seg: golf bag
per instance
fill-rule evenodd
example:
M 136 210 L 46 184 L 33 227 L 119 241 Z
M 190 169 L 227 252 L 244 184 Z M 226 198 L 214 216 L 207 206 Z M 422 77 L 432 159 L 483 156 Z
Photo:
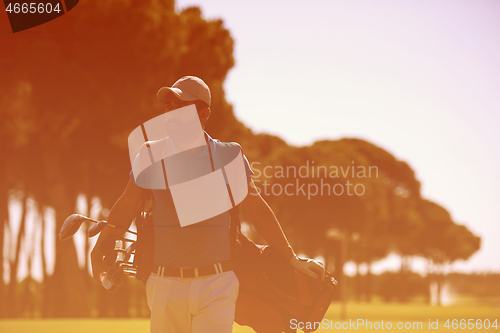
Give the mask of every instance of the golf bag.
M 232 250 L 232 258 L 234 270 L 240 282 L 238 298 L 236 302 L 235 322 L 244 326 L 249 326 L 259 333 L 296 332 L 296 330 L 291 328 L 290 322 L 293 318 L 298 322 L 321 322 L 333 298 L 334 287 L 337 283 L 331 274 L 326 272 L 324 281 L 315 280 L 294 270 L 283 256 L 271 246 L 257 245 L 240 232 L 239 208 L 237 205 L 231 212 Z M 304 329 L 304 332 L 312 332 L 316 329 Z

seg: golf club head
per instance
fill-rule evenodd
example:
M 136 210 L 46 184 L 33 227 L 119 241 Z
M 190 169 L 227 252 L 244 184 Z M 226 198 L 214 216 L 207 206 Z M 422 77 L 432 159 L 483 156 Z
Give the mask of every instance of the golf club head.
M 129 258 L 133 253 L 134 255 L 137 245 L 137 243 L 132 243 L 126 250 L 126 252 Z
M 96 221 L 87 217 L 77 214 L 71 214 L 65 221 L 59 233 L 59 236 L 60 240 L 64 240 L 68 239 L 74 235 L 78 230 L 83 222 L 87 221 L 96 223 Z
M 93 226 L 89 229 L 88 236 L 89 238 L 93 237 L 98 234 L 107 226 L 107 222 L 105 221 L 99 221 L 98 223 Z
M 131 243 L 125 250 L 123 247 L 119 248 L 118 249 L 115 245 L 115 251 L 117 251 L 117 260 L 121 260 L 123 262 L 127 262 L 130 258 L 130 257 L 134 252 L 136 247 L 136 243 Z

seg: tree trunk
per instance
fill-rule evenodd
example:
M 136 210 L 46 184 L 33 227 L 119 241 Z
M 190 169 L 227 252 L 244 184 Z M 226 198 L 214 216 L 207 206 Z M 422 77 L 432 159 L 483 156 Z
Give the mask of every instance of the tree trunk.
M 406 255 L 401 258 L 401 263 L 399 279 L 398 294 L 399 302 L 403 303 L 407 302 L 409 297 L 408 288 L 408 277 L 410 269 L 410 264 L 409 259 Z
M 432 270 L 432 261 L 429 259 L 426 260 L 427 264 L 427 275 L 425 279 L 427 284 L 427 292 L 425 298 L 425 302 L 427 305 L 431 305 L 432 303 L 431 287 L 433 279 Z
M 5 303 L 6 290 L 3 277 L 4 275 L 4 241 L 6 224 L 8 223 L 8 193 L 6 188 L 2 187 L 0 190 L 0 318 L 5 317 L 6 312 Z
M 55 265 L 53 275 L 49 278 L 47 286 L 47 295 L 50 300 L 49 305 L 50 307 L 49 312 L 51 317 L 83 317 L 88 315 L 88 300 L 82 272 L 78 264 L 75 245 L 72 240 L 61 241 L 56 237 Z M 67 216 L 71 215 L 74 210 L 61 206 L 57 208 L 56 219 L 56 231 L 60 230 L 63 222 Z
M 348 244 L 347 233 L 345 233 L 341 240 L 341 246 L 340 255 L 341 259 L 339 265 L 339 275 L 340 279 L 339 283 L 341 300 L 341 314 L 340 316 L 342 320 L 347 318 L 347 310 L 348 292 L 348 288 L 347 277 L 344 272 L 344 266 L 347 261 Z
M 32 285 L 35 283 L 32 277 L 32 269 L 31 271 L 32 260 L 34 253 L 34 249 L 31 249 L 30 253 L 27 253 L 27 275 L 25 279 L 22 283 L 24 283 L 23 290 L 23 295 L 21 299 L 20 310 L 20 316 L 29 318 L 33 318 L 35 306 L 34 305 L 34 301 L 32 289 Z M 22 238 L 25 240 L 25 243 L 29 241 L 26 237 Z M 34 236 L 32 240 L 34 240 Z M 31 243 L 34 244 L 34 242 Z
M 438 277 L 437 282 L 437 306 L 441 306 L 442 305 L 441 300 L 441 286 L 442 288 L 441 284 L 440 277 Z
M 22 201 L 22 210 L 19 229 L 17 237 L 14 259 L 10 264 L 10 272 L 8 294 L 7 298 L 8 310 L 8 317 L 12 318 L 18 316 L 19 306 L 18 302 L 19 298 L 16 297 L 17 285 L 18 287 L 17 278 L 17 274 L 19 262 L 19 258 L 21 247 L 21 241 L 25 234 L 25 225 L 27 206 L 28 195 L 25 192 Z
M 339 283 L 339 286 L 335 289 L 337 290 L 334 294 L 334 301 L 340 301 L 341 294 L 340 291 L 340 283 L 341 278 L 340 274 L 342 274 L 340 268 L 341 263 L 340 250 L 340 242 L 336 241 L 329 241 L 327 248 L 327 254 L 325 259 L 326 263 L 328 269 Z
M 85 317 L 89 315 L 88 296 L 83 279 L 83 275 L 78 265 L 76 250 L 73 240 L 60 241 L 56 235 L 55 248 L 55 265 L 53 275 L 46 281 L 44 297 L 46 297 L 45 304 L 48 308 L 46 314 L 51 317 Z M 68 186 L 72 185 L 65 183 L 63 177 L 64 173 L 62 169 L 63 165 L 61 161 L 64 157 L 58 152 L 47 148 L 47 152 L 44 154 L 45 172 L 49 185 L 47 189 L 49 201 L 54 207 L 56 214 L 56 233 L 57 234 L 66 218 L 73 213 L 76 203 L 75 198 L 71 197 L 68 192 Z
M 85 238 L 84 253 L 84 263 L 83 274 L 85 283 L 87 288 L 90 288 L 89 281 L 90 281 L 89 276 L 89 254 L 90 250 L 89 245 L 89 241 L 88 237 Z M 90 217 L 91 209 L 91 203 L 90 194 L 88 193 L 85 195 L 87 207 L 86 216 Z M 89 229 L 88 225 L 83 225 L 81 226 L 85 228 L 85 235 L 88 235 L 88 229 Z
M 443 271 L 444 271 L 443 266 L 443 264 L 438 265 L 440 266 L 437 273 L 437 296 L 437 306 L 441 306 L 442 305 L 442 301 L 441 297 L 442 289 Z
M 47 289 L 48 282 L 50 278 L 47 273 L 46 261 L 45 252 L 45 219 L 43 209 L 40 218 L 40 226 L 42 234 L 41 241 L 41 262 L 43 278 L 42 285 L 42 309 L 41 313 L 43 318 L 50 317 L 49 313 L 50 305 L 46 303 L 49 298 L 47 294 L 48 288 Z
M 372 299 L 372 263 L 370 260 L 368 263 L 368 270 L 366 276 L 366 301 L 369 303 L 371 303 Z
M 355 287 L 354 285 L 355 291 L 355 298 L 357 303 L 359 303 L 361 299 L 361 276 L 359 270 L 359 264 L 360 263 L 356 262 L 355 263 L 356 270 L 354 280 L 355 278 Z

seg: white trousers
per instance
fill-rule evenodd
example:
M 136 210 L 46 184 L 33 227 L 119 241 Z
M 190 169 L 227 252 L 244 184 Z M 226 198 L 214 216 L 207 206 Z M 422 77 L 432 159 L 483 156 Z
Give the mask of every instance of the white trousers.
M 195 278 L 162 277 L 152 273 L 147 281 L 146 288 L 148 305 L 151 311 L 150 329 L 152 333 L 228 333 L 232 332 L 235 309 L 235 304 L 239 288 L 239 281 L 232 270 L 224 273 Z

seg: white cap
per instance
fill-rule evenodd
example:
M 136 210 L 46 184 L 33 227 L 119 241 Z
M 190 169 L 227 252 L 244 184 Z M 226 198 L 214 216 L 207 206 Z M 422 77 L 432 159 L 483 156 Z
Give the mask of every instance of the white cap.
M 211 101 L 211 94 L 209 88 L 203 80 L 197 77 L 193 76 L 184 76 L 178 80 L 170 87 L 161 87 L 157 93 L 157 98 L 161 100 L 165 100 L 170 92 L 174 93 L 179 99 L 187 101 L 191 101 L 200 100 L 206 102 L 210 107 Z

